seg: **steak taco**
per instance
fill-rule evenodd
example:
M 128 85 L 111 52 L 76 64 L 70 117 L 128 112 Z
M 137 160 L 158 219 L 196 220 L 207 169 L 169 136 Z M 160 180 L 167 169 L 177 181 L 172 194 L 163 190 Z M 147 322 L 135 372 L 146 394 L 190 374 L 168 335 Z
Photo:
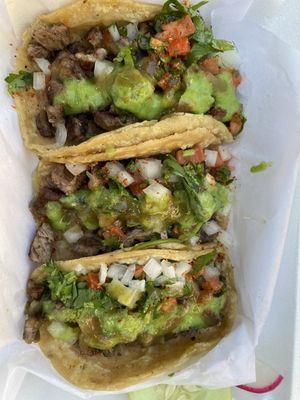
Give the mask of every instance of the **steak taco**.
M 31 205 L 31 210 L 36 220 L 38 227 L 30 249 L 30 259 L 41 264 L 50 260 L 63 260 L 95 255 L 127 247 L 146 248 L 169 244 L 195 245 L 215 239 L 226 225 L 225 220 L 229 210 L 230 184 L 233 179 L 228 163 L 230 155 L 225 147 L 216 145 L 219 141 L 210 131 L 191 134 L 188 130 L 183 134 L 178 134 L 178 140 L 171 137 L 156 141 L 160 145 L 154 146 L 154 140 L 130 147 L 116 149 L 117 156 L 122 150 L 127 158 L 113 160 L 104 153 L 94 154 L 66 159 L 62 162 L 41 162 L 36 175 L 36 196 Z M 169 143 L 175 143 L 177 150 L 167 151 Z
M 91 149 L 94 143 L 91 137 L 96 137 L 97 147 L 118 146 L 119 141 L 136 142 L 145 129 L 151 139 L 151 129 L 163 116 L 170 115 L 170 126 L 177 126 L 174 112 L 184 112 L 181 127 L 188 127 L 194 114 L 198 115 L 209 114 L 226 125 L 234 136 L 243 128 L 242 106 L 236 97 L 236 88 L 242 79 L 237 71 L 223 64 L 218 54 L 234 47 L 232 43 L 214 38 L 211 28 L 206 25 L 197 10 L 197 6 L 188 7 L 175 0 L 168 0 L 164 6 L 145 4 L 129 0 L 81 0 L 49 14 L 41 15 L 24 34 L 22 46 L 18 49 L 14 75 L 10 74 L 6 79 L 9 91 L 15 99 L 21 130 L 26 146 L 40 155 L 45 155 L 48 150 L 54 151 L 55 156 L 60 157 L 80 152 L 75 147 L 85 141 L 83 148 Z M 106 137 L 108 131 L 115 133 Z
M 236 299 L 231 266 L 222 247 L 209 244 L 192 250 L 158 249 L 120 251 L 98 256 L 69 261 L 47 263 L 34 270 L 28 282 L 27 291 L 28 299 L 24 332 L 24 338 L 28 343 L 37 342 L 45 355 L 49 358 L 57 371 L 72 384 L 87 389 L 115 390 L 135 384 L 160 373 L 174 373 L 189 365 L 212 349 L 231 329 L 236 314 Z

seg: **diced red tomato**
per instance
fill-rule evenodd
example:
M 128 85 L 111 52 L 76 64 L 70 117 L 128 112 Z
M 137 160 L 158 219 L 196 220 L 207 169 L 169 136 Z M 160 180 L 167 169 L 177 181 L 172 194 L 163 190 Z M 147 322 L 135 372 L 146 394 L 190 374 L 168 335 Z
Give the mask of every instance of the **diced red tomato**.
M 212 291 L 213 293 L 217 292 L 222 289 L 223 285 L 223 284 L 219 279 L 218 277 L 212 277 L 212 278 L 203 282 L 202 287 L 205 290 Z
M 132 184 L 127 187 L 129 187 L 131 191 L 134 196 L 137 196 L 141 194 L 144 188 L 145 189 L 147 187 L 147 183 L 143 180 L 141 179 L 135 178 L 135 180 Z
M 177 151 L 176 154 L 176 158 L 179 164 L 184 165 L 190 162 L 193 163 L 199 163 L 203 162 L 205 158 L 204 153 L 204 152 L 201 146 L 197 145 L 191 150 L 194 150 L 195 152 L 193 155 L 187 156 L 184 155 L 184 151 L 182 150 Z
M 158 86 L 159 86 L 164 90 L 166 90 L 169 86 L 169 79 L 171 75 L 170 73 L 166 72 L 158 82 Z
M 113 226 L 105 233 L 109 236 L 113 236 L 117 237 L 121 239 L 125 237 L 125 235 L 121 228 L 115 225 Z
M 189 41 L 187 37 L 184 37 L 182 38 L 175 39 L 171 41 L 170 42 L 167 49 L 167 50 L 170 56 L 173 57 L 185 55 L 190 51 L 190 45 Z
M 143 273 L 143 266 L 141 265 L 137 265 L 135 270 L 134 277 L 135 278 L 140 278 Z
M 239 114 L 234 114 L 230 121 L 229 125 L 229 129 L 233 136 L 237 135 L 241 130 L 243 125 L 243 122 Z
M 216 75 L 220 72 L 219 59 L 218 57 L 209 57 L 202 61 L 201 64 L 204 69 L 210 73 L 214 75 Z
M 190 16 L 186 14 L 186 16 L 178 20 L 169 23 L 162 26 L 163 30 L 164 31 L 156 35 L 157 38 L 161 40 L 172 40 L 186 37 L 192 35 L 195 31 L 195 26 Z
M 161 310 L 164 312 L 169 312 L 176 307 L 177 303 L 177 302 L 176 298 L 171 297 L 167 297 L 161 305 Z
M 87 276 L 87 280 L 88 286 L 90 289 L 97 290 L 102 289 L 102 285 L 100 284 L 98 274 L 90 272 L 89 272 Z
M 208 290 L 201 290 L 199 295 L 197 301 L 199 304 L 206 304 L 210 302 L 212 298 L 213 294 L 213 292 Z
M 215 168 L 218 168 L 222 166 L 223 165 L 223 161 L 219 153 L 218 153 L 215 165 Z
M 242 81 L 242 77 L 240 73 L 238 72 L 240 71 L 234 70 L 232 76 L 233 83 L 235 87 L 238 87 L 241 83 Z

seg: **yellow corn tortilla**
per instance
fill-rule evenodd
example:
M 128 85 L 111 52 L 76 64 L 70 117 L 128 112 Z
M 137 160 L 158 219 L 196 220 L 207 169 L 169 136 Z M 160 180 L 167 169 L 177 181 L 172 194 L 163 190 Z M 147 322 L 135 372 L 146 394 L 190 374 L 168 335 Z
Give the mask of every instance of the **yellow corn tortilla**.
M 55 369 L 67 380 L 80 388 L 98 390 L 118 390 L 143 381 L 156 375 L 176 372 L 196 361 L 217 345 L 222 338 L 229 333 L 235 320 L 236 310 L 236 297 L 232 269 L 229 260 L 226 255 L 225 262 L 225 273 L 227 280 L 226 302 L 222 312 L 223 320 L 216 326 L 201 330 L 194 341 L 195 333 L 178 334 L 175 338 L 153 344 L 148 347 L 144 347 L 135 342 L 120 346 L 118 354 L 107 357 L 101 353 L 90 356 L 84 356 L 80 354 L 76 347 L 52 338 L 47 329 L 47 322 L 43 323 L 40 330 L 40 338 L 39 345 L 45 356 L 49 358 Z M 83 267 L 88 271 L 98 271 L 101 262 L 110 264 L 114 262 L 126 263 L 139 262 L 145 262 L 151 257 L 155 256 L 177 261 L 190 261 L 199 256 L 208 253 L 216 246 L 208 243 L 193 250 L 155 249 L 119 251 L 102 255 L 69 261 L 58 262 L 59 268 L 63 271 L 72 271 L 79 265 Z M 33 272 L 31 278 L 37 281 L 43 279 L 40 267 Z M 225 252 L 219 246 L 218 250 Z
M 222 141 L 228 142 L 232 140 L 232 136 L 224 124 L 215 120 L 211 116 L 190 114 L 186 113 L 171 114 L 160 122 L 156 120 L 137 123 L 109 132 L 100 134 L 76 146 L 66 146 L 58 148 L 54 138 L 46 138 L 40 135 L 36 126 L 36 115 L 43 109 L 47 102 L 46 95 L 40 92 L 29 91 L 18 94 L 15 98 L 16 108 L 19 118 L 20 129 L 26 146 L 39 155 L 61 163 L 60 159 L 70 157 L 79 158 L 86 154 L 102 153 L 112 148 L 122 147 L 121 156 L 126 152 L 128 147 L 140 144 L 148 140 L 162 139 L 168 136 L 188 130 L 192 132 L 199 131 L 209 131 Z M 133 22 L 142 22 L 153 18 L 161 9 L 160 5 L 140 3 L 132 0 L 81 0 L 50 13 L 39 16 L 32 25 L 24 33 L 22 46 L 18 49 L 15 67 L 16 72 L 23 70 L 39 70 L 34 62 L 27 58 L 27 49 L 34 29 L 43 24 L 62 23 L 70 29 L 72 38 L 77 38 L 94 26 L 101 25 L 108 25 L 114 22 L 128 21 Z

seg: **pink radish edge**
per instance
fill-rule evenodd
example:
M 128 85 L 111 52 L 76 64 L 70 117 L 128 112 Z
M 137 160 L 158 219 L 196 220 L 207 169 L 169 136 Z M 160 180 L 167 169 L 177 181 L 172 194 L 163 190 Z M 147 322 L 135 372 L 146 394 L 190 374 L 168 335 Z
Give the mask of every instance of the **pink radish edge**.
M 282 375 L 278 375 L 277 377 L 271 384 L 261 388 L 255 388 L 248 385 L 238 385 L 237 387 L 240 389 L 253 393 L 261 394 L 266 393 L 272 391 L 279 386 L 283 379 L 284 379 Z

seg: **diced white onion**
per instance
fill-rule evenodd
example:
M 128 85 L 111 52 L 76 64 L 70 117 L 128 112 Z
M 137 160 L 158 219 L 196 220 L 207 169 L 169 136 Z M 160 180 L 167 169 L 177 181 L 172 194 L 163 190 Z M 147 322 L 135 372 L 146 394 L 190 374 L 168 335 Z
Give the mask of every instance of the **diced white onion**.
M 65 239 L 66 239 L 68 243 L 73 244 L 71 243 L 76 243 L 84 234 L 79 225 L 76 225 L 65 231 L 63 235 Z
M 51 73 L 49 66 L 50 68 L 50 63 L 47 59 L 43 58 L 35 58 L 35 61 L 38 66 L 45 75 L 50 75 Z
M 165 260 L 164 259 L 161 263 L 162 268 L 162 272 L 165 277 L 172 279 L 176 277 L 175 269 L 173 265 L 169 262 Z
M 99 275 L 99 282 L 100 284 L 104 284 L 106 281 L 108 269 L 107 264 L 103 263 L 100 264 Z
M 65 143 L 67 138 L 67 131 L 66 127 L 64 123 L 60 122 L 61 123 L 57 123 L 56 128 L 55 136 L 56 140 L 56 143 L 58 147 L 64 146 Z
M 155 280 L 162 272 L 162 267 L 160 263 L 155 259 L 154 258 L 150 258 L 150 259 L 145 265 L 143 268 L 143 269 L 147 276 L 150 280 Z
M 231 50 L 223 52 L 224 53 L 219 53 L 219 57 L 220 57 L 224 64 L 231 66 L 238 69 L 241 64 L 241 59 L 240 55 L 236 49 L 235 50 Z
M 155 279 L 155 285 L 160 286 L 164 286 L 166 283 L 170 278 L 168 278 L 164 275 L 160 275 L 159 277 Z
M 217 151 L 211 150 L 206 149 L 205 151 L 204 149 L 205 159 L 206 165 L 209 167 L 214 167 L 216 164 L 218 153 Z
M 107 54 L 107 50 L 103 48 L 98 48 L 95 52 L 96 58 L 99 60 L 104 60 L 106 58 Z M 113 65 L 112 62 L 111 64 Z
M 145 286 L 146 282 L 143 278 L 143 280 L 131 280 L 129 283 L 129 287 L 135 289 L 140 290 L 142 292 L 146 291 L 145 290 Z
M 86 171 L 87 167 L 87 165 L 81 164 L 70 163 L 66 163 L 65 166 L 69 171 L 69 172 L 75 176 L 79 175 L 80 174 L 85 171 Z
M 196 246 L 197 242 L 198 244 L 199 238 L 198 236 L 194 236 L 190 238 L 189 241 L 190 245 L 192 246 Z
M 213 235 L 221 231 L 222 230 L 220 226 L 214 221 L 210 221 L 206 223 L 205 223 L 202 228 L 203 230 L 208 236 Z
M 76 264 L 76 265 L 74 269 L 76 274 L 79 275 L 85 275 L 87 272 L 86 268 L 80 264 Z
M 124 171 L 124 167 L 120 162 L 116 161 L 110 161 L 112 162 L 107 162 L 105 165 L 105 167 L 108 171 L 108 175 L 112 178 L 117 178 L 118 174 L 122 171 Z
M 162 173 L 162 164 L 161 160 L 153 159 L 140 159 L 136 161 L 136 164 L 138 168 L 138 172 L 142 175 L 143 178 L 148 179 L 156 179 L 161 177 Z
M 112 62 L 105 60 L 97 59 L 95 63 L 94 70 L 94 76 L 97 78 L 104 77 L 110 74 L 112 71 L 114 67 Z
M 117 263 L 111 265 L 108 270 L 107 277 L 111 278 L 112 279 L 122 279 L 127 269 L 127 265 L 121 264 L 117 264 Z
M 110 26 L 109 25 L 108 30 L 112 37 L 114 41 L 118 41 L 120 38 L 120 36 L 117 26 L 114 24 Z
M 45 74 L 42 72 L 34 72 L 33 75 L 33 89 L 36 90 L 41 90 L 45 89 L 46 85 L 46 83 Z
M 117 176 L 117 181 L 123 185 L 125 187 L 129 186 L 130 185 L 134 182 L 134 179 L 131 174 L 126 171 L 127 170 L 123 170 L 119 172 Z
M 228 248 L 232 246 L 233 240 L 230 234 L 227 232 L 223 230 L 218 234 L 217 239 L 217 240 L 221 243 L 226 247 Z
M 121 281 L 124 285 L 128 285 L 132 279 L 133 279 L 136 268 L 136 266 L 137 265 L 133 264 L 129 266 L 128 267 L 126 271 L 121 280 Z
M 220 156 L 222 160 L 223 161 L 227 161 L 231 159 L 231 154 L 228 149 L 228 147 L 224 146 L 219 146 L 219 149 L 218 149 Z
M 167 239 L 168 238 L 168 234 L 167 231 L 164 231 L 160 233 L 161 239 Z
M 181 261 L 176 264 L 176 276 L 180 279 L 184 279 L 184 275 L 191 270 L 192 266 L 189 263 Z
M 138 31 L 137 24 L 135 23 L 130 23 L 126 26 L 127 30 L 127 36 L 129 40 L 134 40 L 136 38 Z
M 152 197 L 156 199 L 160 199 L 170 193 L 169 189 L 168 189 L 164 186 L 156 182 L 153 183 L 143 190 L 146 195 Z
M 219 270 L 213 265 L 211 264 L 206 266 L 203 273 L 203 277 L 207 280 L 211 279 L 215 277 L 218 277 L 220 274 Z

